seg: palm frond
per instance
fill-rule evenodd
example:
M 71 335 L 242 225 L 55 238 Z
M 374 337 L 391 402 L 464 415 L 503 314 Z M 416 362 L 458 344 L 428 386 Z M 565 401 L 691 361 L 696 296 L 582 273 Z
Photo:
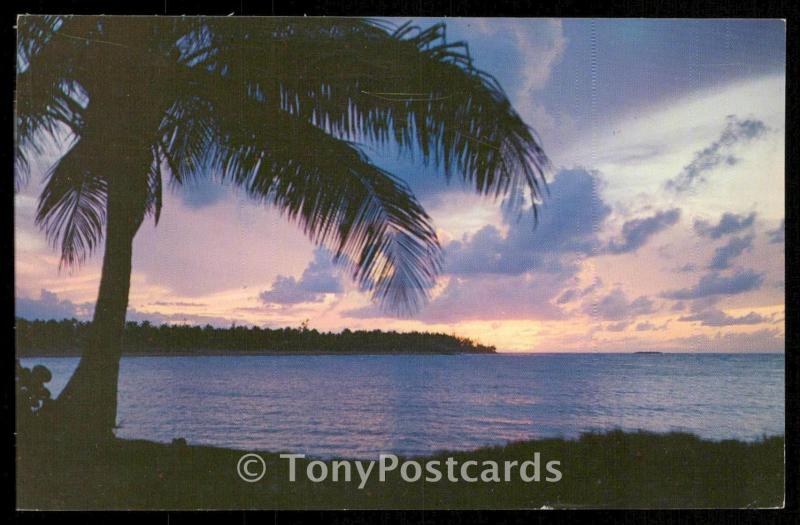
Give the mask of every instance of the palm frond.
M 66 27 L 71 31 L 89 33 L 93 26 L 87 20 L 55 17 L 25 16 L 19 18 L 18 29 L 17 74 L 15 96 L 15 184 L 17 189 L 26 182 L 29 172 L 29 156 L 43 154 L 43 144 L 76 136 L 83 125 L 82 115 L 86 106 L 87 96 L 78 80 L 84 66 L 82 59 L 88 45 L 86 40 L 57 39 L 58 31 Z
M 210 50 L 198 64 L 245 84 L 253 95 L 317 126 L 337 137 L 380 144 L 396 143 L 404 151 L 422 155 L 422 159 L 442 168 L 448 178 L 456 173 L 482 193 L 499 197 L 522 187 L 527 188 L 533 209 L 541 198 L 549 162 L 534 131 L 518 115 L 494 77 L 476 68 L 465 44 L 446 42 L 444 24 L 437 24 L 424 30 L 406 23 L 390 33 L 385 26 L 359 19 L 275 19 L 271 21 L 208 19 L 204 45 Z
M 50 243 L 61 252 L 60 267 L 80 265 L 101 242 L 106 221 L 107 184 L 104 178 L 95 174 L 86 167 L 91 166 L 91 159 L 85 152 L 84 141 L 79 141 L 50 169 L 37 211 L 36 222 L 45 232 Z
M 133 222 L 151 213 L 158 222 L 162 200 L 162 167 L 167 167 L 179 185 L 208 171 L 243 188 L 253 197 L 274 205 L 302 227 L 314 242 L 329 246 L 351 270 L 355 280 L 388 307 L 407 314 L 417 308 L 432 287 L 441 263 L 441 251 L 429 218 L 403 181 L 374 165 L 354 142 L 396 146 L 442 169 L 446 177 L 459 176 L 482 194 L 510 197 L 505 202 L 522 205 L 516 190 L 526 189 L 535 213 L 541 198 L 548 161 L 533 130 L 523 122 L 494 78 L 475 67 L 465 43 L 447 43 L 443 23 L 424 29 L 408 24 L 392 28 L 388 23 L 358 19 L 271 19 L 179 18 L 132 21 L 135 31 L 113 17 L 61 17 L 36 19 L 20 30 L 15 128 L 17 173 L 24 173 L 30 153 L 41 153 L 42 137 L 70 135 L 74 145 L 50 172 L 36 219 L 52 243 L 61 246 L 63 264 L 78 264 L 100 243 L 109 191 L 116 196 L 114 153 L 103 150 L 103 129 L 116 130 L 104 136 L 117 141 L 129 135 L 106 120 L 102 105 L 118 99 L 108 94 L 108 77 L 115 70 L 104 57 L 129 57 L 132 65 L 117 79 L 123 89 L 145 73 L 154 72 L 146 90 L 136 91 L 152 111 L 130 138 L 143 167 L 151 157 L 149 171 L 130 170 L 121 178 L 132 201 L 124 205 Z M 166 109 L 158 131 L 150 129 Z
M 61 17 L 49 15 L 19 15 L 16 28 L 17 34 L 17 71 L 20 72 L 25 69 L 30 62 L 32 57 L 38 54 L 47 44 L 63 21 Z
M 219 92 L 207 92 L 204 99 L 194 99 L 176 111 L 165 153 L 181 181 L 191 176 L 179 159 L 194 159 L 220 177 L 245 189 L 249 195 L 274 206 L 300 225 L 313 242 L 329 246 L 335 252 L 335 258 L 350 270 L 353 278 L 388 310 L 403 315 L 415 311 L 426 298 L 441 267 L 441 250 L 429 218 L 404 182 L 376 166 L 354 145 L 332 137 L 322 130 L 297 118 L 246 97 L 240 98 L 219 84 L 208 83 Z M 201 152 L 210 152 L 206 158 L 199 158 Z

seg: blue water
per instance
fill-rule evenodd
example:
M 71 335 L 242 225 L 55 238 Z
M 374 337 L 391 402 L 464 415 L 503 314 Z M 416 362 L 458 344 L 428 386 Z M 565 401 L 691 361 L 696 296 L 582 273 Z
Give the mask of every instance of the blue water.
M 784 432 L 784 355 L 753 354 L 647 355 L 601 354 L 539 355 L 365 356 L 129 357 L 121 362 L 117 436 L 168 442 L 182 436 L 190 443 L 215 445 L 250 450 L 287 450 L 325 457 L 337 456 L 374 458 L 381 452 L 416 455 L 447 449 L 464 449 L 538 437 L 575 436 L 584 431 L 613 429 L 692 432 L 707 438 L 751 440 Z M 21 360 L 24 366 L 42 363 L 54 372 L 49 388 L 57 396 L 77 364 L 77 358 L 37 358 Z

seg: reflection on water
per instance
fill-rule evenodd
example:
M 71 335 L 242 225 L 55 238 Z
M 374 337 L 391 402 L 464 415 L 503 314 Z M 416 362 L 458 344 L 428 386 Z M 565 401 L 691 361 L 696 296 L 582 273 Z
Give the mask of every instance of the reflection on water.
M 583 431 L 615 428 L 660 431 L 681 430 L 716 439 L 735 438 L 748 440 L 784 432 L 784 355 L 660 355 L 576 354 L 569 355 L 351 356 L 124 357 L 121 366 L 118 437 L 167 441 L 184 436 L 189 442 L 253 450 L 288 450 L 323 456 L 375 457 L 382 452 L 415 455 L 446 449 L 467 449 L 535 437 L 573 436 Z M 52 370 L 54 377 L 49 387 L 56 396 L 78 363 L 76 358 L 34 358 L 21 360 L 26 367 L 40 362 Z

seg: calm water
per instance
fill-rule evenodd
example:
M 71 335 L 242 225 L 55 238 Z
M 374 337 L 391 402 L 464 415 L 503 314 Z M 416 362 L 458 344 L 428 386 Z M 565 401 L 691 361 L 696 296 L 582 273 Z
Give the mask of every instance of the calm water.
M 617 428 L 659 431 L 681 430 L 716 439 L 735 438 L 748 440 L 784 432 L 784 355 L 689 355 L 553 354 L 549 355 L 361 356 L 125 357 L 121 365 L 118 437 L 168 441 L 181 436 L 189 442 L 253 450 L 288 450 L 321 456 L 374 457 L 381 452 L 415 455 L 445 449 L 465 449 L 534 437 L 574 436 L 583 431 Z M 78 363 L 76 358 L 23 359 L 24 366 L 42 363 L 54 372 L 50 390 L 56 396 Z

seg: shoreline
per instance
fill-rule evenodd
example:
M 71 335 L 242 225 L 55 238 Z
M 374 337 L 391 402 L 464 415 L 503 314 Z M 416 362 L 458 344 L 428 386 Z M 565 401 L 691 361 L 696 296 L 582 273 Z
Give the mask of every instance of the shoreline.
M 252 356 L 326 356 L 349 355 L 383 356 L 390 355 L 435 356 L 447 355 L 451 356 L 462 355 L 499 355 L 499 352 L 397 352 L 330 351 L 295 350 L 288 351 L 270 350 L 248 351 L 239 350 L 223 351 L 210 349 L 208 350 L 184 351 L 164 351 L 122 352 L 122 357 L 182 357 L 205 356 L 233 357 Z M 81 358 L 81 353 L 60 353 L 58 354 L 46 354 L 16 355 L 20 359 L 61 358 Z

